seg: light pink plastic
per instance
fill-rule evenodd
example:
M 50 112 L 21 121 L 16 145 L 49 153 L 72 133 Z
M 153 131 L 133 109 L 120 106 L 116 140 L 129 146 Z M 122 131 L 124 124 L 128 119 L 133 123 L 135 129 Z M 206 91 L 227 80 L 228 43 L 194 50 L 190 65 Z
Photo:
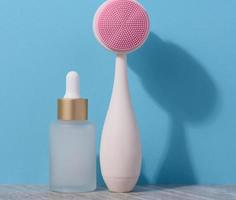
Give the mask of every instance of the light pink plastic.
M 95 16 L 94 21 L 94 28 L 95 34 L 98 40 L 107 48 L 117 53 L 127 53 L 136 49 L 140 47 L 145 41 L 149 33 L 149 19 L 148 15 L 145 10 L 137 1 L 131 0 L 108 0 L 99 8 Z
M 116 59 L 115 71 L 115 75 L 112 94 L 108 111 L 106 117 L 103 129 L 100 148 L 100 157 L 101 171 L 105 182 L 109 190 L 113 192 L 128 192 L 132 191 L 137 181 L 140 174 L 141 166 L 141 156 L 142 158 L 140 139 L 139 133 L 139 129 L 136 122 L 135 116 L 131 102 L 128 85 L 127 68 L 126 55 L 118 55 Z

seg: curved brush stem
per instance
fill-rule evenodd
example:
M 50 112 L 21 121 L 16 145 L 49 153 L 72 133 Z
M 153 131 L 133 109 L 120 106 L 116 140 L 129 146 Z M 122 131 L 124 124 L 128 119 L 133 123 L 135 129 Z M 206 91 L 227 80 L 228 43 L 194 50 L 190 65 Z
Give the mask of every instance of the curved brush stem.
M 101 169 L 103 177 L 109 189 L 113 191 L 119 191 L 119 192 L 132 190 L 137 180 L 140 173 L 141 163 L 141 148 L 139 136 L 139 131 L 136 122 L 135 117 L 132 106 L 129 92 L 127 72 L 127 60 L 126 55 L 120 54 L 116 57 L 115 75 L 112 95 L 108 111 L 104 125 L 102 136 L 100 152 Z

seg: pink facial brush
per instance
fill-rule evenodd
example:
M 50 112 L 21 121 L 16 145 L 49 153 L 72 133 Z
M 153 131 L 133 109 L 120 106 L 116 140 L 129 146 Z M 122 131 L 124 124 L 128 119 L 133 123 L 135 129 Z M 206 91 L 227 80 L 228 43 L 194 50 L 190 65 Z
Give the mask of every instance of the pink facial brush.
M 129 192 L 134 188 L 139 176 L 141 168 L 141 147 L 138 128 L 136 122 L 129 93 L 127 74 L 127 61 L 126 54 L 137 49 L 144 43 L 148 36 L 150 27 L 148 14 L 147 13 L 140 3 L 134 0 L 108 0 L 100 6 L 94 17 L 94 30 L 97 40 L 106 48 L 116 53 L 117 55 L 116 59 L 114 83 L 109 107 L 103 129 L 100 147 L 100 160 L 102 175 L 105 182 L 109 190 L 115 192 Z

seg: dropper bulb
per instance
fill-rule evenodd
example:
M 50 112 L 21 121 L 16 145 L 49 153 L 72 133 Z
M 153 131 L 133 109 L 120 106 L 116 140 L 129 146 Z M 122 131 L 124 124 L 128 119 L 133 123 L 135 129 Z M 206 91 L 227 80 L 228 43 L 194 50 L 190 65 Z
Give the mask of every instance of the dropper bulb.
M 71 71 L 67 74 L 66 79 L 66 90 L 64 98 L 69 99 L 78 99 L 80 98 L 80 94 L 79 75 L 76 71 Z

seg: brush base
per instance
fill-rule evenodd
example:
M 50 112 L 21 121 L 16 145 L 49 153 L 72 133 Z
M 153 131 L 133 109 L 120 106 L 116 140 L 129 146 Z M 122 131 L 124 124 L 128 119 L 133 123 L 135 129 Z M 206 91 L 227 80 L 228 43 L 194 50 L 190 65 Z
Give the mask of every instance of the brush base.
M 126 193 L 131 192 L 134 188 L 136 184 L 137 180 L 137 178 L 110 178 L 104 177 L 106 185 L 107 185 L 108 189 L 110 192 L 121 193 Z

